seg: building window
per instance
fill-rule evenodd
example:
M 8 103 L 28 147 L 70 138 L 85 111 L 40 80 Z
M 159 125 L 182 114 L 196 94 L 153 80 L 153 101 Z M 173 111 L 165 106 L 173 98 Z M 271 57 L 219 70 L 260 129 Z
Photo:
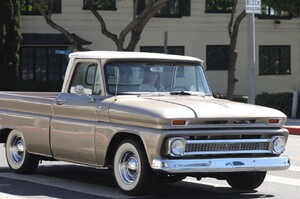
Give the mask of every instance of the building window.
M 233 0 L 206 0 L 206 13 L 231 13 L 233 8 Z
M 96 9 L 99 10 L 116 10 L 116 0 L 102 0 L 104 1 L 100 1 L 100 2 Z M 89 10 L 89 0 L 83 0 L 83 10 Z
M 206 69 L 209 70 L 228 70 L 230 53 L 230 46 L 228 45 L 207 45 L 206 48 Z
M 164 53 L 164 47 L 162 46 L 141 46 L 140 49 L 141 52 L 151 52 L 160 53 Z M 167 49 L 167 54 L 182 55 L 184 55 L 184 46 L 168 46 Z
M 37 9 L 34 5 L 34 0 L 21 0 L 21 15 L 41 15 Z M 61 0 L 55 0 L 54 2 L 53 9 L 53 13 L 61 13 Z
M 282 9 L 276 9 L 270 5 L 266 2 L 262 1 L 261 10 L 261 14 L 256 16 L 260 19 L 291 19 L 292 17 L 291 13 L 286 10 Z M 275 3 L 279 3 L 283 5 L 282 6 L 278 5 L 277 8 L 284 8 L 285 6 L 284 7 L 285 2 L 283 1 L 279 1 Z
M 66 70 L 67 62 L 67 55 L 60 52 L 67 52 L 67 47 L 20 47 L 20 58 L 21 56 L 20 65 L 20 77 L 22 81 L 30 80 L 33 81 L 63 81 L 64 75 Z
M 291 73 L 290 68 L 290 58 L 291 60 L 290 51 L 290 46 L 259 46 L 259 75 L 280 75 L 289 74 Z
M 191 10 L 190 5 L 191 4 L 190 0 L 169 0 L 166 4 L 166 6 L 162 7 L 155 15 L 154 17 L 167 17 L 171 18 L 173 17 L 178 18 L 184 16 L 189 16 L 191 15 L 190 10 Z M 142 12 L 149 3 L 152 3 L 153 0 L 139 0 L 138 5 L 137 12 L 138 14 Z

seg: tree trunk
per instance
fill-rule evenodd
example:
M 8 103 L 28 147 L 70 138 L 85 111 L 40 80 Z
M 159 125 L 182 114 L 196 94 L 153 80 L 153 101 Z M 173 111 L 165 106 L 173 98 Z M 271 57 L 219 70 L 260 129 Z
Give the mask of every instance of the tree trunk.
M 231 49 L 230 52 L 230 60 L 228 70 L 228 80 L 227 95 L 227 99 L 232 100 L 234 95 L 235 86 L 238 81 L 235 76 L 236 66 L 236 62 L 238 54 L 236 50 L 237 49 Z
M 236 69 L 236 65 L 238 54 L 236 47 L 237 45 L 237 40 L 238 36 L 239 26 L 241 22 L 246 15 L 245 10 L 244 10 L 240 13 L 236 19 L 234 19 L 235 14 L 236 10 L 237 0 L 235 0 L 234 3 L 232 12 L 230 20 L 228 27 L 228 29 L 230 40 L 230 59 L 228 69 L 228 77 L 227 84 L 228 82 L 227 89 L 227 99 L 232 100 L 234 96 L 235 86 L 238 81 L 238 80 L 235 76 Z

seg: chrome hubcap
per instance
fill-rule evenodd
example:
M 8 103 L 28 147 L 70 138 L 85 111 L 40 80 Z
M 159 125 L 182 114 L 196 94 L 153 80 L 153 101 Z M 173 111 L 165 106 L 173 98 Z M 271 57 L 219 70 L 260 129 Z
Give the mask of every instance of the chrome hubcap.
M 136 156 L 133 152 L 129 151 L 125 151 L 120 158 L 119 163 L 119 173 L 124 183 L 129 184 L 130 184 L 134 183 L 138 175 L 139 171 L 139 167 L 138 160 Z
M 19 163 L 23 160 L 24 156 L 24 150 L 25 148 L 23 139 L 20 136 L 16 135 L 12 140 L 9 147 L 10 155 L 11 159 L 13 162 L 18 164 Z

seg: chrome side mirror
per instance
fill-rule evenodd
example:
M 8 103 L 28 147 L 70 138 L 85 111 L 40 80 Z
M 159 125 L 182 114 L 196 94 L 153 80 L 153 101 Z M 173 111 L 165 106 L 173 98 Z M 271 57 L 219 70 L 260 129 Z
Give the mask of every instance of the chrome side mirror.
M 81 95 L 85 94 L 84 87 L 81 85 L 76 85 L 74 89 L 75 94 L 80 95 Z
M 90 101 L 93 102 L 96 100 L 90 96 L 90 95 L 85 92 L 85 88 L 81 85 L 76 85 L 74 89 L 75 94 L 81 96 L 79 95 L 84 95 L 88 97 L 89 99 L 90 97 Z

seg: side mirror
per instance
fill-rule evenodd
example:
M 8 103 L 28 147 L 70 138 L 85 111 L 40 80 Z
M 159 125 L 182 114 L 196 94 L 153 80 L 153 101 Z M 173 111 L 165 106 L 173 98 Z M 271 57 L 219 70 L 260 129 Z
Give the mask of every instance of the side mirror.
M 81 95 L 86 95 L 89 99 L 90 97 L 90 101 L 93 102 L 96 100 L 90 96 L 90 95 L 85 92 L 85 88 L 81 85 L 76 85 L 74 89 L 75 94 L 80 96 Z
M 75 94 L 79 95 L 83 95 L 85 93 L 84 88 L 82 85 L 76 85 L 74 89 Z

